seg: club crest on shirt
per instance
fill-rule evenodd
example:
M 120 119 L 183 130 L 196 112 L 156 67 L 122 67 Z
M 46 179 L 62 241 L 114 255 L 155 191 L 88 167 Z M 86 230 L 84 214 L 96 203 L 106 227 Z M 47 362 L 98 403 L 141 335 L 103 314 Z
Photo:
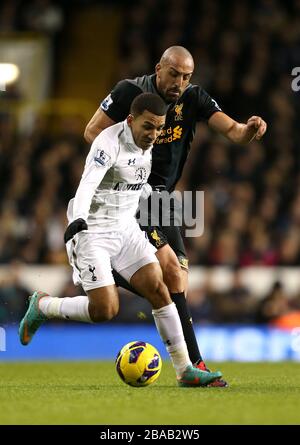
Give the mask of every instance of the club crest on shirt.
M 175 105 L 174 109 L 175 113 L 175 121 L 179 121 L 183 120 L 182 110 L 183 108 L 183 103 L 179 104 L 181 105 Z
M 94 161 L 95 161 L 97 165 L 104 166 L 108 165 L 109 161 L 110 161 L 111 157 L 103 150 L 98 149 L 97 152 L 96 156 L 94 157 Z
M 141 167 L 137 169 L 136 168 L 135 175 L 136 180 L 140 181 L 144 181 L 145 180 L 147 176 L 147 172 L 145 168 L 143 167 Z

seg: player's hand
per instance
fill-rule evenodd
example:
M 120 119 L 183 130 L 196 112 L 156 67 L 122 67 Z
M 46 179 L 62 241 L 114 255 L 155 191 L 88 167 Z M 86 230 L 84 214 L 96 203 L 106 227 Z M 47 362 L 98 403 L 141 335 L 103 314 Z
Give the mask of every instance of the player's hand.
M 260 140 L 265 133 L 267 129 L 267 125 L 266 123 L 261 117 L 257 116 L 253 116 L 248 119 L 246 126 L 247 124 L 247 130 L 253 132 L 252 140 L 253 139 Z
M 66 243 L 71 239 L 72 239 L 74 235 L 82 231 L 83 230 L 87 230 L 88 228 L 88 226 L 85 220 L 81 218 L 74 220 L 67 228 L 64 235 L 64 242 Z

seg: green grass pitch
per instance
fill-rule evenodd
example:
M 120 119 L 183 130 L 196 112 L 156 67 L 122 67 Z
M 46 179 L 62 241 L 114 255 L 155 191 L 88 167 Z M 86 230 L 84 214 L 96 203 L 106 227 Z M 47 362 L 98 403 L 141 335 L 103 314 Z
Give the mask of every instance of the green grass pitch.
M 117 375 L 113 362 L 58 362 L 2 363 L 0 367 L 1 376 L 0 389 L 0 424 L 79 424 L 134 425 L 143 424 L 147 425 L 162 424 L 176 425 L 227 424 L 300 424 L 300 364 L 287 362 L 281 363 L 230 363 L 214 364 L 213 369 L 220 369 L 230 384 L 230 388 L 179 388 L 176 384 L 174 371 L 168 361 L 164 361 L 162 372 L 157 382 L 151 386 L 143 388 L 132 388 L 124 384 Z

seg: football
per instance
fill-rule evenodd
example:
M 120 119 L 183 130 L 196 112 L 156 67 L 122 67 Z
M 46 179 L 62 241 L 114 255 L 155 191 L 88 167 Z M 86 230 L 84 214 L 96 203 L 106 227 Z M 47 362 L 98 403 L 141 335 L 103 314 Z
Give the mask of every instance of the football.
M 156 381 L 160 374 L 162 366 L 162 361 L 159 353 L 155 347 L 148 343 L 140 341 L 133 341 L 123 346 L 123 347 L 118 354 L 116 360 L 116 369 L 122 381 L 131 386 L 140 387 L 148 386 Z

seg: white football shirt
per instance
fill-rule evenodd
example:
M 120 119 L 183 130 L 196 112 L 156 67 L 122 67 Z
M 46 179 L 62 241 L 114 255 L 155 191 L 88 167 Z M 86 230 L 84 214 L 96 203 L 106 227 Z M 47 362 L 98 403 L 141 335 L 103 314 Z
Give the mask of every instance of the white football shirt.
M 146 183 L 151 171 L 151 157 L 152 147 L 145 151 L 140 148 L 135 144 L 130 127 L 125 120 L 102 131 L 95 139 L 88 154 L 80 183 L 75 196 L 69 203 L 68 210 L 68 217 L 69 223 L 79 218 L 83 218 L 88 223 L 88 232 L 99 232 L 117 230 L 133 221 L 136 225 L 135 215 L 137 210 L 142 189 Z

